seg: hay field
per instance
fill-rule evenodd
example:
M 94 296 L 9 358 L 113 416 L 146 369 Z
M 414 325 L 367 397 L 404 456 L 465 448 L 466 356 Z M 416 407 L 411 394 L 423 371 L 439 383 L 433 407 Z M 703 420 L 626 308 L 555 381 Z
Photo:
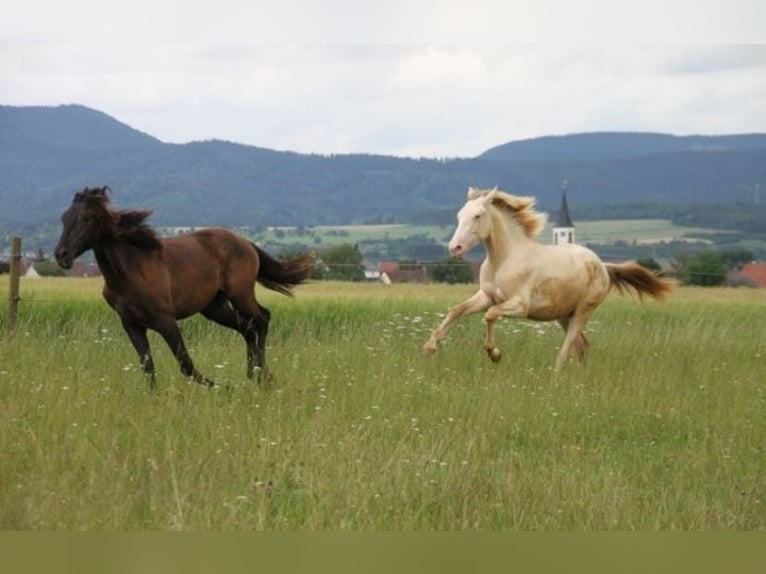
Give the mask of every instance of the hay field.
M 272 386 L 259 386 L 245 379 L 245 350 L 239 336 L 199 318 L 181 324 L 197 368 L 220 384 L 212 391 L 184 380 L 161 339 L 151 337 L 158 374 L 158 391 L 151 394 L 118 319 L 100 298 L 100 280 L 23 280 L 19 329 L 0 336 L 0 528 L 7 530 L 659 530 L 766 529 L 766 349 L 763 292 L 752 290 L 682 288 L 664 305 L 611 296 L 590 322 L 591 355 L 587 365 L 571 364 L 557 376 L 551 369 L 563 337 L 557 325 L 499 320 L 496 340 L 505 357 L 495 366 L 481 348 L 483 328 L 479 316 L 458 323 L 435 357 L 423 357 L 420 347 L 445 310 L 472 292 L 472 286 L 395 286 L 318 283 L 299 288 L 294 301 L 258 288 L 273 316 L 267 359 L 276 379 Z M 0 296 L 7 301 L 7 285 L 2 282 Z

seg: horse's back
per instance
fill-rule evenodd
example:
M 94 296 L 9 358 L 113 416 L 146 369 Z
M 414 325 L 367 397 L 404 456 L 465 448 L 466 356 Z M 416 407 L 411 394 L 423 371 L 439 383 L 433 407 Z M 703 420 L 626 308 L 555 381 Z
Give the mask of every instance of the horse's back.
M 256 253 L 250 242 L 230 231 L 222 228 L 208 228 L 175 237 L 167 238 L 163 240 L 166 256 L 170 264 L 195 264 L 203 262 L 208 265 L 215 267 L 224 267 L 230 264 L 232 259 L 253 259 L 257 257 Z
M 577 244 L 547 245 L 547 251 L 555 257 L 557 273 L 566 275 L 569 280 L 581 285 L 589 291 L 600 290 L 608 290 L 609 282 L 609 276 L 603 262 L 595 252 L 587 247 Z
M 172 285 L 173 297 L 178 315 L 183 316 L 195 313 L 207 306 L 219 292 L 229 292 L 234 284 L 251 291 L 257 277 L 258 263 L 257 253 L 250 242 L 225 229 L 217 228 L 210 228 L 163 240 L 163 256 L 169 272 Z

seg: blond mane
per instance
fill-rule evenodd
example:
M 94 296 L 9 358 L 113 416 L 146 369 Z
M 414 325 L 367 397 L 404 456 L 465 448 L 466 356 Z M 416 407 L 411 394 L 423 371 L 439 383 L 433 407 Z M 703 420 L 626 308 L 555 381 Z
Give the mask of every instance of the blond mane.
M 492 205 L 504 212 L 510 214 L 523 229 L 528 238 L 536 238 L 544 228 L 547 222 L 547 214 L 535 211 L 535 198 L 527 196 L 515 196 L 499 190 L 495 188 L 491 190 L 481 190 L 470 188 L 468 194 L 468 199 L 474 199 L 493 192 Z

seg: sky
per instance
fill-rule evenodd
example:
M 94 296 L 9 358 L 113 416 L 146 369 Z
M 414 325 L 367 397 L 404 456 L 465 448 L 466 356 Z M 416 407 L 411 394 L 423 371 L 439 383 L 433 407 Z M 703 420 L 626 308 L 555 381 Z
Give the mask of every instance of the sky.
M 369 153 L 411 157 L 472 157 L 508 141 L 568 133 L 602 131 L 649 131 L 682 135 L 766 132 L 766 5 L 762 0 L 577 0 L 472 0 L 391 0 L 372 2 L 361 0 L 134 0 L 121 7 L 102 0 L 27 0 L 23 3 L 0 0 L 0 105 L 53 105 L 77 103 L 96 109 L 168 143 L 221 139 L 273 149 L 322 154 Z

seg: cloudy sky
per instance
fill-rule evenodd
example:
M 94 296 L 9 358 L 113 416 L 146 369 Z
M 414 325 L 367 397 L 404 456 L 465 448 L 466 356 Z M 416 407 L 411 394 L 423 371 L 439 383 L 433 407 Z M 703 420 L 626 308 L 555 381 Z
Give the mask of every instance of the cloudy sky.
M 2 0 L 4 17 L 0 22 L 0 103 L 14 105 L 85 104 L 169 143 L 216 138 L 276 149 L 327 154 L 356 152 L 425 157 L 469 157 L 507 141 L 553 134 L 603 130 L 657 131 L 677 134 L 766 132 L 766 3 L 761 0 L 677 0 L 630 2 L 611 0 L 472 0 L 380 0 L 376 2 L 344 0 L 138 0 L 116 7 L 102 0 L 30 0 L 12 4 Z

